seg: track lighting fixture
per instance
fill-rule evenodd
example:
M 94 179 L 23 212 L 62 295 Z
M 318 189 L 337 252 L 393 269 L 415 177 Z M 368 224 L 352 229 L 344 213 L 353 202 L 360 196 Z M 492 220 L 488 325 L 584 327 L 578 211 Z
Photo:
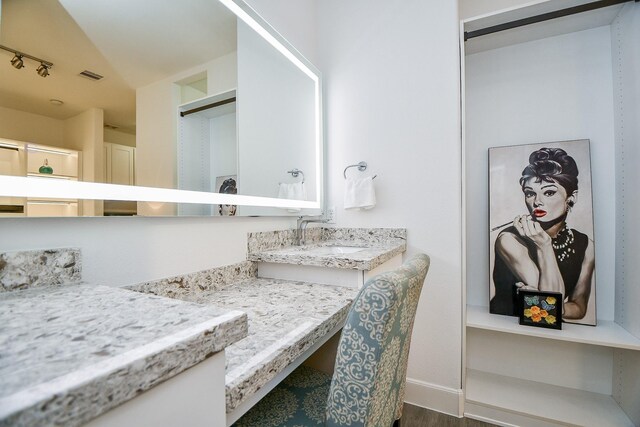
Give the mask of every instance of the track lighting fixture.
M 17 69 L 20 69 L 24 67 L 23 58 L 22 60 L 22 55 L 15 54 L 15 55 L 11 61 L 11 65 Z
M 27 58 L 40 63 L 40 64 L 36 70 L 37 74 L 42 77 L 46 77 L 50 74 L 50 70 L 53 66 L 53 63 L 30 55 L 5 46 L 0 45 L 0 49 L 13 53 L 14 55 L 10 62 L 13 67 L 17 69 L 21 69 L 24 68 L 24 58 Z
M 49 74 L 49 67 L 43 63 L 42 62 L 38 68 L 37 68 L 36 72 L 42 77 L 47 77 Z

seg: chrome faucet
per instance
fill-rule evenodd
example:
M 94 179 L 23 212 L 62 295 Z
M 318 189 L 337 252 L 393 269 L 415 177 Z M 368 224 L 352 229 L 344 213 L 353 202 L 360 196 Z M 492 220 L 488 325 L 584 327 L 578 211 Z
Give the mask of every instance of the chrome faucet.
M 296 244 L 299 246 L 306 244 L 306 238 L 305 236 L 308 223 L 312 222 L 316 222 L 323 223 L 327 221 L 324 217 L 308 217 L 300 216 L 297 221 L 296 238 Z

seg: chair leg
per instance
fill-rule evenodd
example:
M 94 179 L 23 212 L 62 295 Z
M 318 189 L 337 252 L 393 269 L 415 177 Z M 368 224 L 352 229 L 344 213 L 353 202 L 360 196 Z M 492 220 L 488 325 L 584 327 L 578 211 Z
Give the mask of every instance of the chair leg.
M 400 427 L 401 425 L 400 419 L 399 419 L 395 420 L 395 421 L 393 425 L 393 427 Z

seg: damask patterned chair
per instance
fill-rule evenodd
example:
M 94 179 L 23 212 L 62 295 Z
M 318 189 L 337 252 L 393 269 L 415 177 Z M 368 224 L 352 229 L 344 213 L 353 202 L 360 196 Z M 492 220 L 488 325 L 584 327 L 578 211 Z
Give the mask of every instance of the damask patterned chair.
M 341 334 L 333 377 L 302 365 L 233 425 L 240 427 L 264 427 L 287 426 L 293 427 L 328 426 L 343 426 L 390 427 L 401 417 L 406 379 L 406 370 L 412 329 L 419 297 L 430 263 L 428 255 L 420 254 L 413 257 L 397 269 L 371 278 L 356 296 Z

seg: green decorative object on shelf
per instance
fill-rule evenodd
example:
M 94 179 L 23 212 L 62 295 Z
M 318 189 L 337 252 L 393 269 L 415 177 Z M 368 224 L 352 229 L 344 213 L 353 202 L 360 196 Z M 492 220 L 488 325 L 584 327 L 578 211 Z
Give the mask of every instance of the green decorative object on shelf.
M 53 174 L 53 169 L 52 167 L 48 165 L 48 159 L 45 159 L 44 162 L 43 167 L 42 165 L 39 169 L 39 173 L 46 174 Z

